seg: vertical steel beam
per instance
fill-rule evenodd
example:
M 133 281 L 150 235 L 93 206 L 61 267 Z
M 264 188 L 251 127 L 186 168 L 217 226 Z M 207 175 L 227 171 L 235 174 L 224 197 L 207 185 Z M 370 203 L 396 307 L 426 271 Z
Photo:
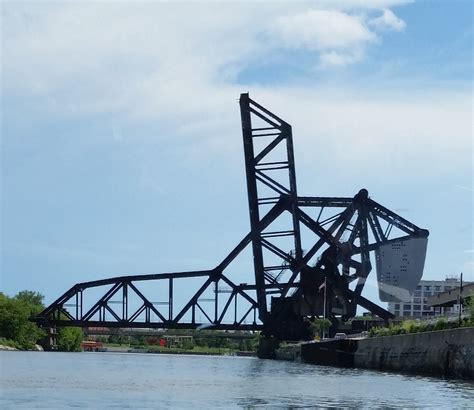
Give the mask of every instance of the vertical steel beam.
M 299 222 L 297 215 L 298 203 L 296 179 L 296 175 L 292 134 L 292 130 L 290 125 L 284 122 L 283 127 L 283 131 L 286 141 L 288 164 L 289 180 L 290 189 L 291 209 L 294 233 L 295 258 L 298 262 L 303 257 L 302 253 L 301 238 Z
M 255 175 L 255 164 L 254 160 L 255 156 L 253 144 L 251 115 L 250 108 L 250 99 L 248 94 L 241 94 L 240 99 L 240 106 L 242 127 L 244 150 L 249 208 L 250 220 L 251 229 L 253 233 L 252 243 L 253 259 L 255 274 L 257 299 L 259 307 L 259 317 L 262 322 L 266 322 L 267 308 L 265 288 L 263 255 L 260 235 L 257 234 L 257 229 L 260 221 L 258 204 L 257 181 Z
M 169 305 L 169 316 L 168 320 L 171 321 L 173 320 L 173 278 L 169 278 L 169 297 L 168 301 Z

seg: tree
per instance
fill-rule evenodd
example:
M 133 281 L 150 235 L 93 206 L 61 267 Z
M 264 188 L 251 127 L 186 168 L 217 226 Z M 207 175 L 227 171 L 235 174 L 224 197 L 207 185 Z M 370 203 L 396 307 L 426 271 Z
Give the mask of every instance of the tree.
M 43 302 L 44 296 L 38 292 L 37 292 L 25 290 L 20 292 L 13 298 L 19 301 L 23 302 L 29 305 L 35 306 L 42 309 L 44 308 Z
M 474 292 L 469 296 L 468 300 L 466 297 L 466 305 L 467 311 L 470 317 L 472 323 L 473 321 L 474 323 Z
M 63 327 L 58 330 L 57 341 L 58 350 L 72 352 L 77 351 L 81 351 L 81 343 L 84 337 L 82 329 L 75 327 Z
M 315 318 L 310 321 L 310 329 L 314 337 L 318 336 L 322 333 L 328 331 L 331 325 L 331 321 L 327 319 Z
M 17 346 L 22 349 L 32 349 L 38 340 L 44 337 L 45 333 L 34 323 L 28 320 L 33 316 L 41 311 L 43 307 L 41 303 L 42 295 L 32 292 L 24 291 L 12 298 L 0 293 L 0 336 L 14 341 Z

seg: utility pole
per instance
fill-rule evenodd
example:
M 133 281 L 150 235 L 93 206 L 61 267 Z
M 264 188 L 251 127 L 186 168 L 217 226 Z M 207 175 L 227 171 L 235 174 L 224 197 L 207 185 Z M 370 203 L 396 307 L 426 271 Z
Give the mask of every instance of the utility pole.
M 327 278 L 325 275 L 324 286 L 324 292 L 323 311 L 323 339 L 325 338 L 326 330 L 325 331 L 326 315 L 327 296 Z
M 463 289 L 463 274 L 461 271 L 460 278 L 460 285 L 458 297 L 458 304 L 459 308 L 458 317 L 458 322 L 459 326 L 461 326 L 462 314 L 462 297 L 461 297 Z

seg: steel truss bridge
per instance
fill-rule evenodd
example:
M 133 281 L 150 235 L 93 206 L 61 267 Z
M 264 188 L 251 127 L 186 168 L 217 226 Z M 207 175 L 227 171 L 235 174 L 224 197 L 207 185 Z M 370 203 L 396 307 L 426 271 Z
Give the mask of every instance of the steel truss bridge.
M 261 330 L 266 335 L 282 340 L 295 340 L 308 338 L 308 318 L 325 316 L 331 319 L 334 330 L 341 321 L 354 317 L 358 305 L 386 320 L 393 318 L 392 314 L 361 295 L 367 278 L 371 271 L 370 252 L 379 251 L 388 245 L 401 246 L 414 239 L 427 238 L 429 233 L 371 199 L 367 190 L 362 189 L 353 197 L 316 197 L 298 196 L 297 191 L 292 131 L 289 124 L 250 98 L 248 94 L 240 94 L 240 105 L 250 220 L 250 231 L 215 268 L 207 270 L 114 277 L 75 284 L 34 319 L 39 325 L 47 327 L 64 326 L 127 328 L 195 329 L 208 328 L 224 330 Z M 235 272 L 234 261 L 247 255 L 251 249 L 254 281 L 250 283 L 240 283 L 242 276 Z

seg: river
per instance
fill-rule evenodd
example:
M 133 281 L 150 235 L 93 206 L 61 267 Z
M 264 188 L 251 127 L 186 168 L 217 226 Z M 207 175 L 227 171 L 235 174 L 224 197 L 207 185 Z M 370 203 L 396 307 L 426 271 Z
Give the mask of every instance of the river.
M 68 408 L 192 408 L 315 407 L 338 408 L 342 407 L 359 408 L 415 407 L 426 408 L 472 408 L 474 404 L 474 383 L 438 379 L 356 369 L 342 369 L 287 362 L 235 357 L 143 354 L 17 352 L 0 352 L 1 378 L 0 384 L 1 394 L 0 409 L 21 408 L 45 408 L 49 409 Z

